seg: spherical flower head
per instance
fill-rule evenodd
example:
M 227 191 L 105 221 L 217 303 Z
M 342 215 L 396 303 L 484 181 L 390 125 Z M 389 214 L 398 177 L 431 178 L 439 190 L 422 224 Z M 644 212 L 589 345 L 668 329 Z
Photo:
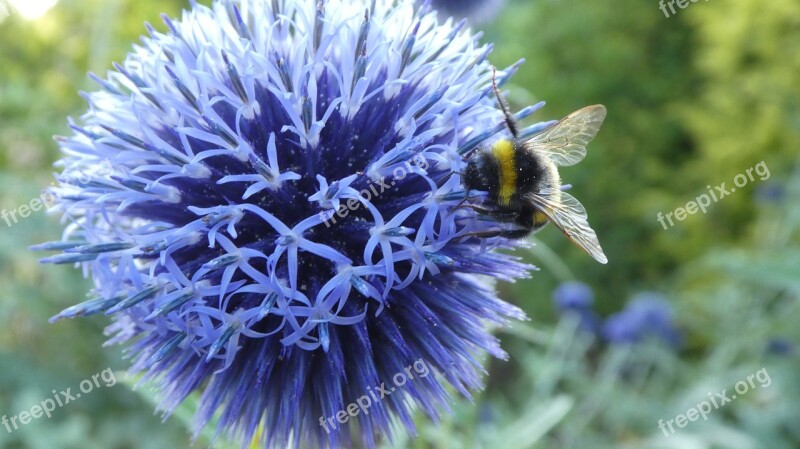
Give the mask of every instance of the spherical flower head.
M 786 195 L 786 190 L 785 186 L 777 182 L 770 182 L 763 184 L 761 184 L 757 187 L 755 197 L 758 202 L 766 204 L 777 204 L 782 202 Z
M 602 333 L 606 340 L 613 344 L 624 344 L 637 343 L 649 338 L 656 338 L 673 346 L 681 346 L 683 339 L 682 333 L 675 327 L 673 309 L 671 305 L 663 295 L 651 292 L 644 292 L 635 296 L 628 304 L 624 310 L 607 318 L 603 326 Z
M 57 138 L 64 154 L 56 195 L 67 226 L 62 239 L 36 248 L 64 251 L 43 261 L 79 264 L 94 283 L 94 299 L 65 310 L 53 319 L 102 313 L 113 316 L 109 343 L 127 343 L 134 370 L 156 385 L 162 394 L 161 410 L 167 415 L 193 392 L 202 392 L 195 424 L 198 432 L 215 417 L 219 431 L 247 445 L 258 435 L 264 447 L 349 447 L 354 438 L 373 448 L 377 436 L 392 437 L 390 422 L 398 422 L 413 433 L 412 411 L 420 409 L 435 419 L 449 401 L 446 384 L 465 396 L 481 386 L 481 352 L 506 357 L 486 325 L 525 318 L 522 311 L 498 299 L 486 279 L 513 280 L 527 275 L 531 267 L 492 250 L 517 245 L 502 238 L 477 238 L 497 226 L 463 205 L 465 154 L 504 131 L 504 119 L 492 96 L 489 51 L 462 22 L 440 22 L 430 9 L 415 9 L 412 1 L 217 0 L 209 7 L 195 4 L 176 22 L 165 17 L 163 33 L 148 25 L 149 35 L 105 78 L 93 76 L 102 89 L 85 95 L 90 107 L 70 137 Z M 496 73 L 501 86 L 517 66 Z M 351 405 L 360 399 L 371 403 L 354 414 Z M 534 106 L 517 113 L 518 120 L 537 110 Z M 400 386 L 398 372 L 411 379 Z M 437 375 L 422 375 L 424 365 Z
M 594 301 L 594 294 L 592 290 L 588 285 L 576 281 L 561 283 L 553 292 L 553 303 L 556 311 L 563 315 L 568 315 L 577 318 L 578 325 L 580 330 L 593 334 L 597 334 L 601 325 L 601 321 L 600 317 L 592 308 Z
M 796 344 L 790 339 L 782 337 L 775 337 L 767 341 L 766 348 L 766 353 L 773 355 L 780 356 L 790 357 L 794 356 L 797 352 Z
M 574 310 L 578 311 L 591 309 L 594 302 L 594 294 L 591 287 L 581 282 L 572 281 L 560 284 L 553 292 L 553 302 L 556 309 L 562 313 L 567 311 Z

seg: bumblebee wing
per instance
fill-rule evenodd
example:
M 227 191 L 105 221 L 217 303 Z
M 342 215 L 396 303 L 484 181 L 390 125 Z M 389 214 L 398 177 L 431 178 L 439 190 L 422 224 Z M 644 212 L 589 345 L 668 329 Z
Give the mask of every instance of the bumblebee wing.
M 568 193 L 553 189 L 546 189 L 538 193 L 529 194 L 524 197 L 533 203 L 536 208 L 540 211 L 572 241 L 599 262 L 604 264 L 608 261 L 600 245 L 595 232 L 589 225 L 586 211 L 580 202 Z
M 606 108 L 602 105 L 594 105 L 583 108 L 572 113 L 551 127 L 531 138 L 527 143 L 531 149 L 546 154 L 554 164 L 560 166 L 569 166 L 574 165 L 581 161 L 586 155 L 586 145 L 595 138 L 607 114 Z

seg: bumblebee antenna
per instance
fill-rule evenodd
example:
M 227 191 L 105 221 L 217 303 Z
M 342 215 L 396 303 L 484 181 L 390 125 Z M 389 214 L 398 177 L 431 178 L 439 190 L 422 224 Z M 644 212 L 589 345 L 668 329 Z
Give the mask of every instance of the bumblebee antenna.
M 503 113 L 504 113 L 506 125 L 511 133 L 515 139 L 519 137 L 519 133 L 517 125 L 509 111 L 510 108 L 501 95 L 496 81 L 496 68 L 492 67 L 493 74 L 492 77 L 492 87 L 499 104 Z

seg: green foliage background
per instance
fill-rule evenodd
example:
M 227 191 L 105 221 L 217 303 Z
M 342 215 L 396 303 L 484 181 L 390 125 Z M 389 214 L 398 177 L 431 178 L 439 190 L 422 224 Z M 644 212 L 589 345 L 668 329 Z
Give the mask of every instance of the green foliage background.
M 584 204 L 611 262 L 601 267 L 572 246 L 553 228 L 537 234 L 538 245 L 526 257 L 544 269 L 525 282 L 500 286 L 505 297 L 524 308 L 534 320 L 498 332 L 511 356 L 510 361 L 489 361 L 488 387 L 474 402 L 456 401 L 453 415 L 437 425 L 420 418 L 420 438 L 397 441 L 393 447 L 436 448 L 800 448 L 800 366 L 795 348 L 780 356 L 764 351 L 769 341 L 778 338 L 794 347 L 800 336 L 800 239 L 800 3 L 796 0 L 715 0 L 693 3 L 667 19 L 654 0 L 509 0 L 501 15 L 484 27 L 486 40 L 496 42 L 491 61 L 502 68 L 523 56 L 528 61 L 505 89 L 516 108 L 544 99 L 549 103 L 534 119 L 556 119 L 582 106 L 603 102 L 610 114 L 586 161 L 561 173 Z M 190 405 L 164 424 L 153 414 L 152 398 L 146 386 L 135 392 L 122 379 L 126 364 L 117 348 L 102 349 L 104 318 L 47 324 L 47 318 L 84 297 L 88 285 L 79 272 L 63 267 L 40 267 L 26 246 L 60 236 L 57 220 L 40 212 L 9 228 L 0 220 L 0 282 L 4 287 L 0 308 L 0 412 L 11 416 L 109 366 L 117 370 L 120 384 L 87 397 L 10 435 L 0 426 L 0 448 L 189 448 Z M 158 12 L 176 16 L 186 3 L 180 0 L 62 0 L 42 18 L 31 22 L 12 13 L 0 21 L 0 206 L 12 210 L 36 197 L 51 181 L 57 149 L 50 136 L 67 132 L 65 116 L 79 116 L 86 107 L 76 91 L 94 89 L 85 72 L 105 73 L 113 60 L 121 60 L 142 32 L 144 20 L 159 24 Z M 605 315 L 620 310 L 633 293 L 647 289 L 667 293 L 675 307 L 678 322 L 687 337 L 687 346 L 678 352 L 653 344 L 610 348 L 575 330 L 575 323 L 555 316 L 549 303 L 552 290 L 560 282 L 572 279 L 586 282 L 595 290 L 598 310 Z M 657 425 L 763 367 L 769 371 L 772 382 L 666 438 Z M 754 181 L 701 214 L 694 215 L 664 231 L 655 214 L 669 212 L 749 168 L 764 160 L 772 177 Z M 778 200 L 763 199 L 766 187 L 784 192 Z M 0 18 L 8 7 L 0 0 Z

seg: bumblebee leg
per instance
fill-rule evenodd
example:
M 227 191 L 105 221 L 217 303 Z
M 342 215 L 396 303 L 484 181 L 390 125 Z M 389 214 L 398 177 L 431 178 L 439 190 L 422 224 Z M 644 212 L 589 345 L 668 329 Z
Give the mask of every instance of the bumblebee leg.
M 455 211 L 456 210 L 460 209 L 469 198 L 469 190 L 467 190 L 464 197 L 453 210 Z
M 509 229 L 505 230 L 500 229 L 492 231 L 488 231 L 476 232 L 465 234 L 458 239 L 461 240 L 471 237 L 486 238 L 503 237 L 512 240 L 523 238 L 529 235 L 531 231 L 527 229 Z
M 476 206 L 472 204 L 463 204 L 466 200 L 466 198 L 464 202 L 463 200 L 455 209 L 466 208 L 471 209 L 482 215 L 489 215 L 493 213 L 494 211 Z
M 470 204 L 463 207 L 472 209 L 479 214 L 487 216 L 496 219 L 501 222 L 506 223 L 510 223 L 515 221 L 518 216 L 518 214 L 514 212 L 504 212 L 496 210 L 482 208 L 482 207 Z
M 484 238 L 488 238 L 499 237 L 503 235 L 502 231 L 498 230 L 497 231 L 493 231 L 477 232 L 465 234 L 457 239 L 461 241 L 471 237 Z

